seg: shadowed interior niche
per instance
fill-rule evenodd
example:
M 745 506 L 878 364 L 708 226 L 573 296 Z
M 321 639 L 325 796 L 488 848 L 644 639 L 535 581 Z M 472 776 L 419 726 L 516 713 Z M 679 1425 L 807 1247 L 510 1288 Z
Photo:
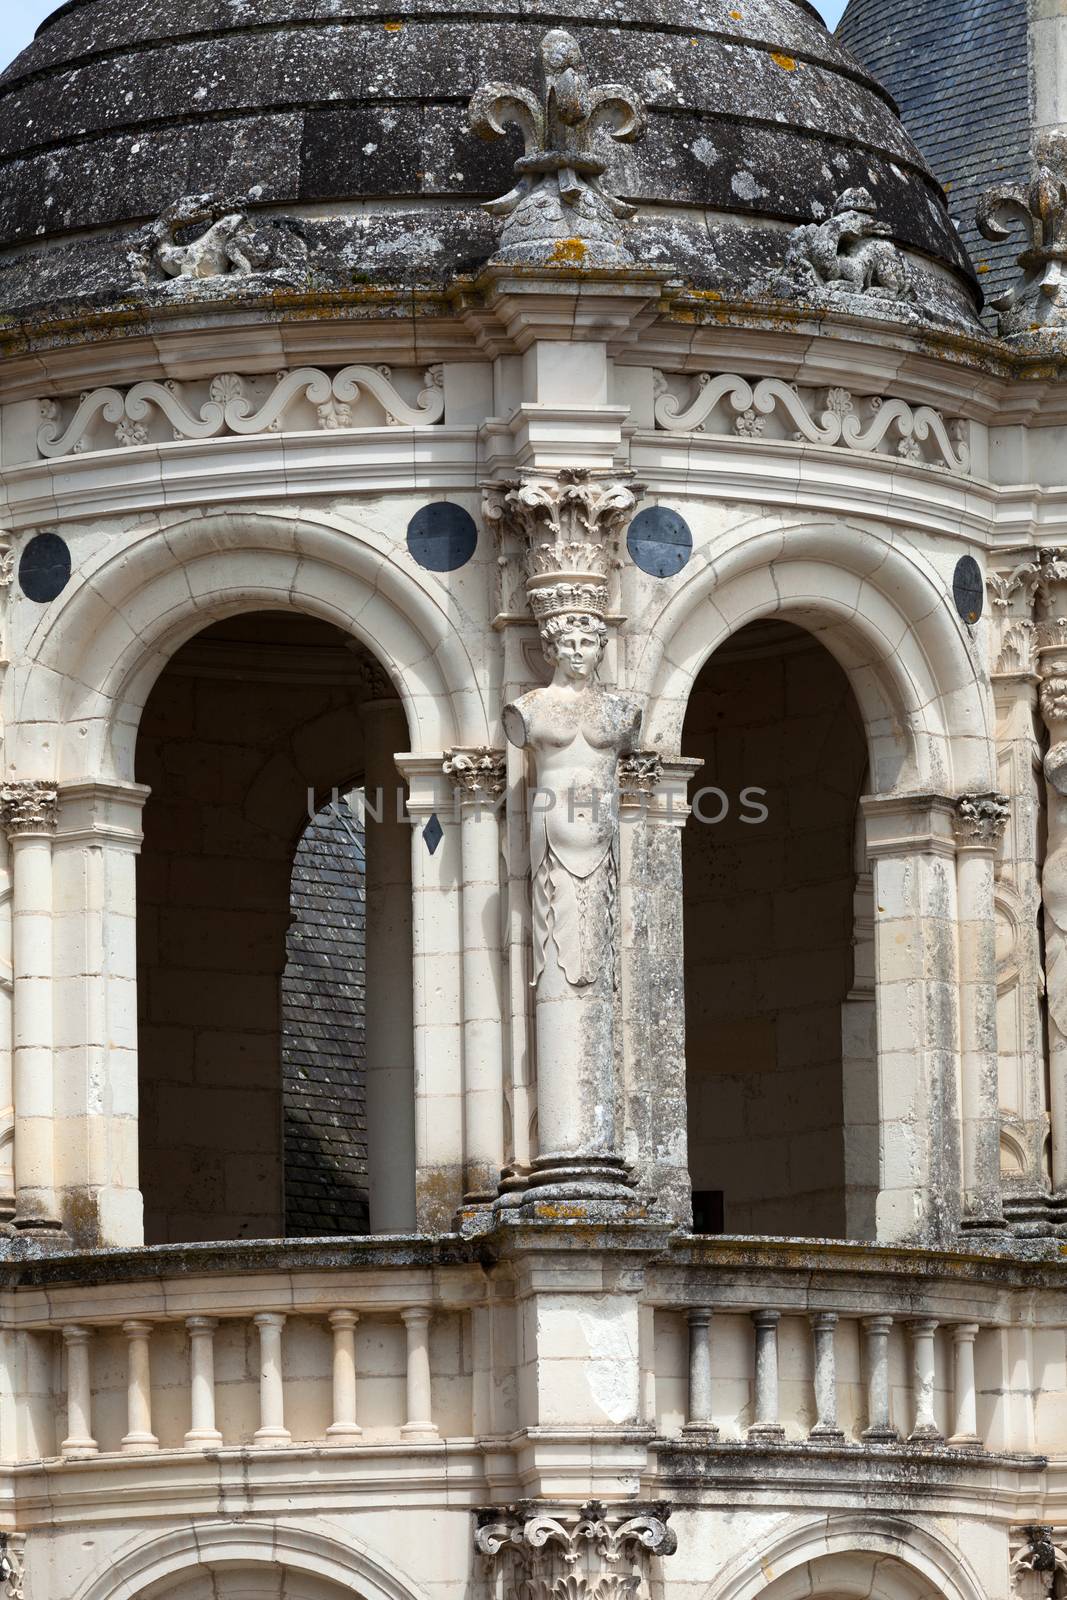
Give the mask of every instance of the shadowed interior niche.
M 874 1091 L 873 982 L 867 988 L 854 942 L 868 888 L 855 866 L 855 828 L 867 761 L 863 721 L 846 677 L 831 655 L 811 635 L 790 624 L 767 620 L 743 628 L 710 658 L 696 679 L 685 722 L 683 751 L 706 762 L 690 792 L 712 787 L 723 792 L 703 797 L 683 836 L 688 1117 L 690 1166 L 698 1231 L 840 1237 L 866 1235 L 876 1178 L 877 1097 Z
M 378 783 L 407 738 L 400 704 L 383 670 L 359 644 L 328 624 L 287 613 L 257 613 L 210 626 L 178 651 L 159 679 L 144 710 L 138 742 L 138 779 L 151 787 L 138 872 L 138 940 L 141 1169 L 147 1243 L 368 1232 L 370 1217 L 368 1071 L 373 1075 L 375 1022 L 396 1029 L 396 1012 L 410 1005 L 410 875 L 402 882 L 408 828 L 399 849 L 381 843 L 382 828 L 363 826 L 362 788 L 370 762 Z M 366 944 L 375 931 L 389 949 L 389 982 L 367 985 Z M 400 782 L 392 768 L 389 803 Z

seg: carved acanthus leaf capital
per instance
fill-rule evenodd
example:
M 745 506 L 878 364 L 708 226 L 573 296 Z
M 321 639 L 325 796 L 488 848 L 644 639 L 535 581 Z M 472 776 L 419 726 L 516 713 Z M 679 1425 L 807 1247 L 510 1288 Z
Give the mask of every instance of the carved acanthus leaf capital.
M 464 749 L 456 748 L 446 752 L 443 770 L 460 792 L 475 799 L 494 801 L 505 793 L 507 786 L 507 756 L 504 750 L 491 747 L 474 747 Z
M 625 798 L 652 795 L 663 777 L 663 759 L 656 750 L 643 750 L 624 755 L 619 762 L 619 779 L 621 795 Z
M 548 1600 L 648 1600 L 651 1557 L 668 1557 L 677 1549 L 677 1537 L 668 1525 L 672 1507 L 664 1502 L 610 1506 L 594 1500 L 579 1507 L 548 1506 L 527 1502 L 476 1513 L 475 1547 L 485 1558 L 502 1600 L 531 1595 Z
M 1010 804 L 1007 797 L 994 793 L 964 796 L 956 802 L 953 826 L 957 843 L 963 845 L 995 845 L 1002 837 L 1010 816 Z
M 54 832 L 58 817 L 58 789 L 52 784 L 40 781 L 11 782 L 0 788 L 0 821 L 10 837 L 27 834 Z

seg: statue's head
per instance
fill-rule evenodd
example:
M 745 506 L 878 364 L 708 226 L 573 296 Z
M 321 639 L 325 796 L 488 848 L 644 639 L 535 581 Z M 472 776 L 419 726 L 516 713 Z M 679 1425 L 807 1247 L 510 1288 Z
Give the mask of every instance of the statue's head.
M 565 612 L 547 618 L 541 626 L 541 638 L 546 658 L 567 678 L 573 681 L 591 681 L 603 657 L 609 631 L 602 617 L 590 612 Z

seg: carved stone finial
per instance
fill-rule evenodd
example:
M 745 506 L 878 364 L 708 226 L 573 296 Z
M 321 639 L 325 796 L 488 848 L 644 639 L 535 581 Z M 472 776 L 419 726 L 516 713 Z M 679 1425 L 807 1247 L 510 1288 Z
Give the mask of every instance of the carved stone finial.
M 874 200 L 866 188 L 850 188 L 837 198 L 831 215 L 821 222 L 799 226 L 789 236 L 783 273 L 775 287 L 776 293 L 796 293 L 809 298 L 862 297 L 885 301 L 906 302 L 915 298 L 906 260 L 891 237 L 889 227 L 878 218 Z
M 468 749 L 453 749 L 446 752 L 443 770 L 461 792 L 478 800 L 498 800 L 507 789 L 507 759 L 505 751 L 491 747 L 477 747 Z
M 491 1595 L 507 1600 L 518 1594 L 537 1600 L 650 1600 L 651 1557 L 667 1557 L 675 1552 L 678 1540 L 668 1524 L 672 1508 L 668 1503 L 607 1505 L 593 1500 L 578 1508 L 521 1502 L 501 1510 L 484 1510 L 476 1513 L 475 1545 L 489 1569 Z
M 58 791 L 52 783 L 38 781 L 11 782 L 0 788 L 0 823 L 11 837 L 23 834 L 54 832 L 58 815 Z
M 562 614 L 583 614 L 603 619 L 609 607 L 611 576 L 620 563 L 621 544 L 642 488 L 616 474 L 577 469 L 554 474 L 524 474 L 519 481 L 491 484 L 485 489 L 484 514 L 487 522 L 520 537 L 527 596 L 535 617 L 543 626 Z
M 1010 804 L 1007 797 L 994 793 L 964 796 L 957 800 L 953 824 L 956 840 L 959 845 L 986 846 L 994 844 L 1002 837 L 1010 816 Z
M 162 286 L 173 279 L 210 279 L 227 276 L 245 277 L 281 272 L 301 272 L 306 266 L 308 249 L 295 218 L 255 217 L 249 213 L 256 195 L 237 200 L 210 193 L 182 197 L 136 236 L 127 258 L 133 283 Z M 203 230 L 190 240 L 187 235 L 198 228 Z
M 998 312 L 1001 335 L 1053 334 L 1067 326 L 1067 282 L 1064 270 L 1067 263 L 1067 130 L 1053 129 L 1041 135 L 1035 145 L 1036 171 L 1028 185 L 1002 185 L 985 192 L 979 203 L 976 219 L 979 232 L 987 239 L 1001 242 L 1010 236 L 1012 224 L 1024 227 L 1028 241 L 1016 261 L 1022 272 L 1021 281 L 991 303 Z
M 552 29 L 541 42 L 543 85 L 540 96 L 521 86 L 492 82 L 480 88 L 470 101 L 469 116 L 473 131 L 486 140 L 503 137 L 508 124 L 518 126 L 525 139 L 525 153 L 514 166 L 519 183 L 507 194 L 484 208 L 505 220 L 496 260 L 531 265 L 602 267 L 633 265 L 633 258 L 623 244 L 620 222 L 633 216 L 636 210 L 606 190 L 600 182 L 608 166 L 602 155 L 605 137 L 625 144 L 641 138 L 646 127 L 642 102 L 633 90 L 617 84 L 590 86 L 578 42 L 564 30 Z

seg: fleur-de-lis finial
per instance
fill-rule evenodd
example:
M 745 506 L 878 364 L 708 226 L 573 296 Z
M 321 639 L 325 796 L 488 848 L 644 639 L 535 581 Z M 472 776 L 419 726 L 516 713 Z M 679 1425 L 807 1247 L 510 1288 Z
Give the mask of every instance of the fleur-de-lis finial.
M 606 190 L 600 181 L 608 167 L 603 155 L 605 137 L 627 144 L 641 138 L 646 127 L 642 100 L 631 89 L 614 83 L 591 87 L 577 41 L 566 31 L 556 28 L 545 35 L 541 48 L 544 83 L 540 100 L 527 88 L 493 82 L 479 88 L 469 104 L 471 128 L 485 140 L 503 137 L 508 124 L 521 128 L 526 150 L 514 167 L 518 181 L 510 192 L 484 208 L 505 220 L 497 260 L 534 265 L 612 266 L 632 264 L 633 258 L 623 244 L 620 223 L 634 215 L 635 209 Z
M 1009 238 L 1012 224 L 1022 224 L 1030 241 L 1017 259 L 1022 270 L 1022 281 L 991 303 L 999 313 L 1000 331 L 1005 335 L 1060 331 L 1067 323 L 1067 131 L 1051 129 L 1039 138 L 1035 147 L 1037 170 L 1029 184 L 1003 186 L 987 191 L 979 203 L 976 218 L 979 231 L 989 240 L 1000 241 Z

